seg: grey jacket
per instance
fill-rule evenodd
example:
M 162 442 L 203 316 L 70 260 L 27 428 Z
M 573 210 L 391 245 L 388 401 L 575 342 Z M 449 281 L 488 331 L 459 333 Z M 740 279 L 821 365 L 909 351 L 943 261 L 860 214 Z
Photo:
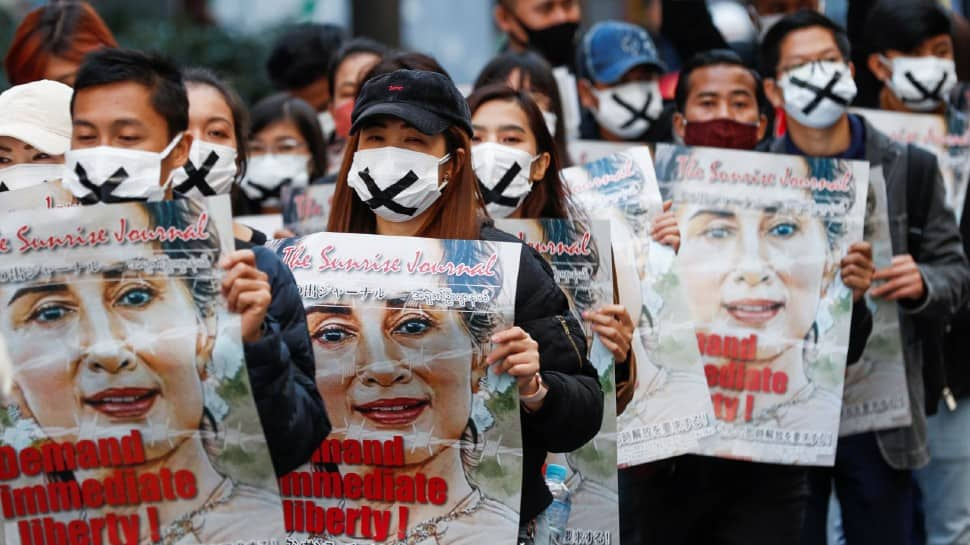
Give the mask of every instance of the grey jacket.
M 945 205 L 945 192 L 941 175 L 937 174 L 935 179 L 925 181 L 935 185 L 922 237 L 921 254 L 918 265 L 924 281 L 926 296 L 918 305 L 899 304 L 899 315 L 906 367 L 906 374 L 912 421 L 911 426 L 875 432 L 884 460 L 894 469 L 915 469 L 926 465 L 929 460 L 924 402 L 924 390 L 922 374 L 923 356 L 921 341 L 916 334 L 916 317 L 945 317 L 954 313 L 964 305 L 970 295 L 970 268 L 963 250 L 960 234 L 953 212 Z M 866 122 L 865 127 L 866 158 L 870 163 L 870 176 L 883 176 L 887 193 L 890 235 L 894 255 L 908 253 L 907 184 L 908 160 L 905 146 L 895 142 Z M 779 140 L 772 145 L 771 151 L 785 153 L 784 140 Z

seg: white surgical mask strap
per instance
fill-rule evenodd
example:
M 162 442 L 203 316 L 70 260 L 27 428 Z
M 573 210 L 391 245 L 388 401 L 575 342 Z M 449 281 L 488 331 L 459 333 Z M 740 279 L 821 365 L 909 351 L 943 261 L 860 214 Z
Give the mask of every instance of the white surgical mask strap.
M 179 143 L 183 139 L 184 132 L 179 132 L 159 155 L 161 159 L 167 158 L 172 151 Z

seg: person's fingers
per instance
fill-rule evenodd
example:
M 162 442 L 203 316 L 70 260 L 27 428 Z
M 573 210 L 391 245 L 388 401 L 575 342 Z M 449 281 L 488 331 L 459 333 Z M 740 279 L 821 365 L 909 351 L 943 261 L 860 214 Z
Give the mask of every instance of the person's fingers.
M 228 270 L 240 263 L 243 263 L 255 267 L 255 253 L 251 250 L 236 250 L 224 256 L 221 262 L 222 269 Z
M 583 316 L 588 322 L 605 326 L 615 326 L 618 320 L 613 316 L 600 311 L 587 311 Z
M 891 301 L 894 301 L 902 299 L 916 299 L 920 295 L 918 287 L 919 286 L 907 285 L 885 295 L 884 299 Z
M 859 241 L 854 243 L 849 246 L 849 252 L 859 254 L 871 261 L 872 257 L 872 245 L 868 242 L 863 241 Z
M 672 200 L 668 200 L 663 203 L 663 211 L 666 212 L 670 211 L 672 207 Z
M 881 297 L 885 298 L 890 294 L 898 290 L 913 286 L 917 282 L 919 281 L 919 276 L 915 277 L 911 275 L 905 275 L 896 277 L 882 285 L 875 288 L 870 293 L 875 297 Z M 918 290 L 918 284 L 914 287 Z
M 236 304 L 239 313 L 244 313 L 251 309 L 259 309 L 261 312 L 267 310 L 271 300 L 271 294 L 264 290 L 242 292 L 239 294 L 236 300 Z
M 226 297 L 228 303 L 231 310 L 235 312 L 242 312 L 239 300 L 242 295 L 252 292 L 256 292 L 263 291 L 267 284 L 260 280 L 244 278 L 239 278 L 230 287 Z
M 505 342 L 510 340 L 514 340 L 528 337 L 527 333 L 519 327 L 515 326 L 495 334 L 491 337 L 491 341 L 496 344 Z

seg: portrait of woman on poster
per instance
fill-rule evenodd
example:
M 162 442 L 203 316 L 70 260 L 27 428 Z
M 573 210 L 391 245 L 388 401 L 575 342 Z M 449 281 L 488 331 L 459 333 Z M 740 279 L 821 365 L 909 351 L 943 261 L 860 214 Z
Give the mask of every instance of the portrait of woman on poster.
M 871 251 L 867 243 L 849 244 L 845 217 L 824 218 L 803 211 L 813 205 L 833 205 L 849 211 L 856 201 L 856 187 L 853 183 L 847 191 L 795 189 L 777 186 L 762 186 L 751 204 L 729 202 L 723 206 L 685 202 L 675 213 L 682 228 L 683 237 L 676 265 L 683 280 L 698 334 L 745 339 L 756 334 L 755 356 L 744 364 L 759 368 L 769 366 L 773 373 L 785 373 L 788 381 L 783 391 L 763 395 L 768 399 L 755 406 L 752 423 L 782 428 L 824 429 L 824 419 L 839 415 L 840 395 L 816 378 L 823 361 L 830 360 L 840 347 L 829 341 L 839 302 L 833 292 L 843 284 L 851 290 L 852 299 L 857 302 L 868 288 L 872 272 Z M 803 161 L 803 170 L 794 174 L 836 181 L 842 174 L 832 161 Z M 706 181 L 683 182 L 692 192 L 724 196 L 723 186 Z M 676 169 L 676 159 L 663 164 L 658 159 L 658 171 Z M 729 359 L 705 357 L 705 362 L 727 364 Z M 662 179 L 676 180 L 673 170 Z M 850 345 L 849 361 L 853 361 L 853 350 Z
M 4 441 L 20 448 L 50 441 L 64 442 L 130 435 L 134 429 L 142 433 L 146 462 L 130 468 L 140 475 L 166 468 L 190 470 L 196 478 L 197 497 L 157 503 L 163 544 L 227 543 L 259 536 L 271 537 L 283 534 L 278 494 L 240 482 L 218 469 L 219 424 L 229 409 L 206 379 L 209 374 L 225 372 L 230 380 L 245 367 L 240 365 L 228 371 L 219 371 L 213 359 L 218 317 L 215 306 L 220 293 L 220 279 L 206 270 L 195 276 L 125 271 L 123 264 L 138 258 L 153 259 L 163 252 L 172 259 L 217 255 L 219 236 L 211 226 L 207 241 L 157 243 L 153 245 L 127 245 L 99 251 L 103 272 L 80 279 L 55 275 L 48 281 L 0 284 L 0 297 L 7 305 L 0 321 L 0 333 L 6 339 L 13 370 L 12 401 L 17 419 L 4 433 Z M 98 216 L 87 214 L 78 224 L 89 232 L 125 219 L 133 230 L 166 227 L 185 229 L 194 222 L 200 211 L 190 200 L 178 200 L 151 209 L 120 205 L 105 207 Z M 109 467 L 48 475 L 47 480 L 103 479 L 117 469 Z M 50 256 L 47 265 L 70 265 L 83 258 L 85 250 L 62 250 Z M 30 233 L 40 238 L 63 232 L 63 224 L 37 224 Z M 148 541 L 146 524 L 139 539 Z
M 474 304 L 472 311 L 466 306 L 431 305 L 414 302 L 408 288 L 385 287 L 384 301 L 351 297 L 341 301 L 311 301 L 306 310 L 317 365 L 316 382 L 334 427 L 330 438 L 387 441 L 402 435 L 404 443 L 404 467 L 393 468 L 396 477 L 420 473 L 444 479 L 448 484 L 447 500 L 443 505 L 409 503 L 407 542 L 423 543 L 429 537 L 439 544 L 477 544 L 483 531 L 514 536 L 518 526 L 518 514 L 507 505 L 485 493 L 475 481 L 474 473 L 485 450 L 485 433 L 496 421 L 486 404 L 490 394 L 480 387 L 489 368 L 485 362 L 492 334 L 502 325 L 501 309 L 494 307 L 503 290 L 501 270 L 494 278 L 443 277 L 440 286 L 457 293 L 489 289 L 493 301 Z M 426 240 L 418 247 L 429 260 L 479 264 L 488 260 L 487 248 L 458 241 Z M 374 277 L 365 273 L 340 273 L 341 285 L 360 287 L 374 284 Z M 368 473 L 373 467 L 340 465 L 339 472 Z M 326 536 L 341 542 L 361 542 L 358 536 Z M 379 504 L 373 503 L 372 509 L 387 509 Z

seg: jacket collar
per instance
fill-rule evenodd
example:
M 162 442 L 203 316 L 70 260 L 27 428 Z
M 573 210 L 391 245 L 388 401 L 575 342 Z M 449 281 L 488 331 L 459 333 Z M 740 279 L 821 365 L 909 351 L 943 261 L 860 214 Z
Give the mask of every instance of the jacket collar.
M 890 163 L 896 159 L 900 153 L 901 146 L 897 145 L 887 136 L 878 130 L 866 120 L 864 116 L 860 116 L 864 124 L 866 133 L 865 138 L 866 160 L 873 165 L 884 165 Z M 779 137 L 774 140 L 770 147 L 770 151 L 774 153 L 786 153 L 784 137 Z

